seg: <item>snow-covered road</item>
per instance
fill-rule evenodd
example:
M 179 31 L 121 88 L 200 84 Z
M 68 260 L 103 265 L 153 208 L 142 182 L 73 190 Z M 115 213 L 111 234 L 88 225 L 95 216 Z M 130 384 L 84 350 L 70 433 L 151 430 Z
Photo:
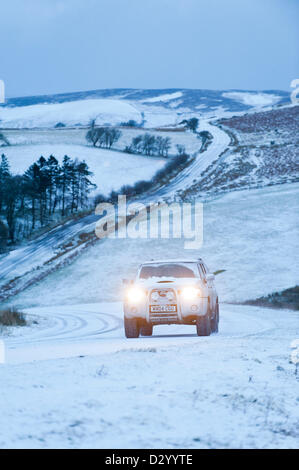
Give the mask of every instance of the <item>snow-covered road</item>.
M 40 326 L 23 329 L 22 335 L 5 339 L 6 351 L 6 362 L 11 363 L 29 362 L 44 359 L 62 358 L 70 356 L 103 354 L 136 347 L 158 347 L 179 346 L 200 341 L 196 334 L 195 327 L 182 325 L 158 326 L 154 327 L 154 337 L 128 341 L 124 336 L 122 306 L 118 302 L 116 303 L 83 304 L 63 306 L 31 308 L 25 310 L 32 318 L 36 318 Z M 275 324 L 269 317 L 265 319 L 259 311 L 252 322 L 252 315 L 250 308 L 223 304 L 222 309 L 222 327 L 219 336 L 233 338 L 259 334 L 274 328 Z M 241 315 L 241 321 L 236 321 L 235 314 Z
M 154 197 L 159 199 L 162 196 L 172 197 L 178 192 L 188 189 L 195 181 L 199 180 L 201 174 L 212 162 L 218 158 L 230 144 L 230 138 L 228 134 L 215 125 L 211 125 L 208 121 L 201 120 L 198 131 L 207 131 L 214 136 L 212 142 L 208 147 L 207 150 L 197 155 L 193 163 L 184 170 L 169 184 L 163 188 L 160 189 Z
M 0 394 L 0 447 L 86 447 L 111 448 L 142 447 L 150 448 L 277 447 L 297 447 L 299 442 L 299 382 L 295 375 L 295 365 L 290 361 L 291 343 L 299 334 L 298 313 L 289 311 L 274 311 L 269 309 L 223 304 L 221 310 L 220 333 L 206 338 L 196 337 L 194 327 L 178 325 L 155 327 L 153 337 L 125 340 L 122 325 L 120 303 L 107 303 L 28 309 L 32 319 L 38 314 L 40 324 L 22 330 L 21 334 L 5 339 L 6 363 L 0 366 Z

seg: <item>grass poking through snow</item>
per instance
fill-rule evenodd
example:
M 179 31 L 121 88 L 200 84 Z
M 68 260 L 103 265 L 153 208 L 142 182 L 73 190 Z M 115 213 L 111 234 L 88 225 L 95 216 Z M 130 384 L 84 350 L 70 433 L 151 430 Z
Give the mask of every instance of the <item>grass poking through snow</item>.
M 253 300 L 249 300 L 243 303 L 249 305 L 253 305 L 265 307 L 276 308 L 283 308 L 295 310 L 299 310 L 299 285 L 279 292 L 272 293 L 265 297 L 261 297 L 257 299 Z
M 9 308 L 2 310 L 0 310 L 0 326 L 25 326 L 27 323 L 25 317 L 23 313 L 18 311 L 16 308 L 12 307 L 13 308 Z

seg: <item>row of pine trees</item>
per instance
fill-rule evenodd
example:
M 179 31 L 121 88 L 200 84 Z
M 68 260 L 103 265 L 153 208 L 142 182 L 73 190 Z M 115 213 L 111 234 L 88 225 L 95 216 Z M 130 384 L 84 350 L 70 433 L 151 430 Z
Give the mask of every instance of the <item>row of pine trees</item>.
M 6 156 L 2 153 L 0 165 L 0 223 L 4 233 L 6 225 L 8 238 L 13 242 L 29 236 L 35 229 L 45 226 L 54 220 L 58 220 L 70 214 L 75 214 L 88 206 L 88 195 L 95 186 L 90 180 L 91 173 L 85 161 L 73 160 L 66 155 L 60 165 L 56 158 L 52 155 L 47 159 L 41 156 L 38 161 L 32 164 L 23 175 L 13 175 L 10 170 L 9 162 Z

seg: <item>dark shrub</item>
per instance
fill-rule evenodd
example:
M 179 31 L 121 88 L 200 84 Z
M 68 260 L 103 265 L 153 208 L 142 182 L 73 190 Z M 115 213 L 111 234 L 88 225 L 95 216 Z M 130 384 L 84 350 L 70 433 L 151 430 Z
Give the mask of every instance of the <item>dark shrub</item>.
M 134 120 L 130 120 L 126 122 L 123 122 L 119 125 L 126 127 L 137 127 L 138 125 L 136 121 Z
M 12 308 L 8 308 L 3 310 L 0 310 L 0 325 L 5 326 L 25 326 L 26 322 L 24 314 L 13 307 Z
M 152 185 L 153 184 L 149 181 L 142 180 L 135 183 L 134 188 L 135 194 L 138 195 L 150 189 Z
M 107 198 L 102 194 L 97 194 L 99 195 L 95 196 L 94 201 L 95 205 L 99 204 L 100 203 L 106 202 L 107 200 Z

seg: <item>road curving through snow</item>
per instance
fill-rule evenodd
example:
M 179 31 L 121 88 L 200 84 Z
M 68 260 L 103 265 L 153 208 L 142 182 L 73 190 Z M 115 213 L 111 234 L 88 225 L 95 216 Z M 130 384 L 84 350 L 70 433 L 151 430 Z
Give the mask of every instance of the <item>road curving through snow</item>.
M 131 340 L 126 339 L 124 335 L 122 305 L 118 302 L 113 303 L 104 303 L 30 308 L 26 310 L 30 317 L 40 321 L 40 327 L 25 327 L 22 336 L 13 336 L 5 338 L 6 362 L 11 363 L 28 362 L 48 359 L 105 354 L 126 350 L 149 348 L 164 348 L 183 347 L 196 344 L 200 347 L 201 342 L 217 342 L 221 348 L 224 341 L 237 339 L 255 335 L 260 336 L 270 331 L 278 330 L 281 319 L 279 315 L 269 315 L 269 310 L 260 308 L 225 304 L 221 305 L 221 316 L 220 331 L 218 335 L 212 335 L 208 338 L 199 338 L 196 334 L 195 326 L 183 325 L 170 325 L 154 326 L 153 338 L 142 337 Z

